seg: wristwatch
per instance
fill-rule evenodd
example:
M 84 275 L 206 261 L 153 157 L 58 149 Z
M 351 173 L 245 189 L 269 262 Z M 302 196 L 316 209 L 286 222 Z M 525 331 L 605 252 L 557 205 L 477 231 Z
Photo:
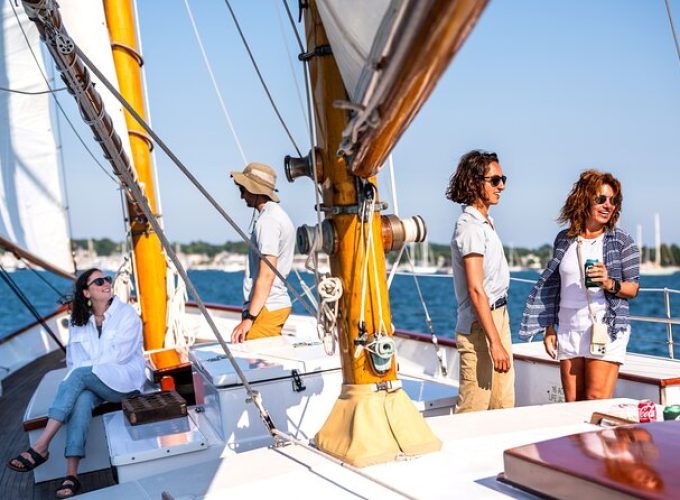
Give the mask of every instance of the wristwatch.
M 256 320 L 257 316 L 250 313 L 251 312 L 247 309 L 242 312 L 242 319 L 244 320 L 248 319 L 254 321 Z
M 611 290 L 608 290 L 610 294 L 614 295 L 618 294 L 621 288 L 621 281 L 612 278 L 613 285 Z

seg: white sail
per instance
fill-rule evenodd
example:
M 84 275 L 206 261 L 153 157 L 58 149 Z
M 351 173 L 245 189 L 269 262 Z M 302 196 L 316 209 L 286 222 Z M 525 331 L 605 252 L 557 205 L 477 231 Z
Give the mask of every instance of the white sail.
M 72 270 L 65 209 L 62 198 L 57 151 L 50 118 L 49 94 L 29 95 L 0 90 L 0 236 L 14 243 L 32 254 L 41 258 L 64 270 Z M 22 7 L 13 7 L 9 0 L 2 2 L 2 17 L 0 27 L 0 87 L 27 92 L 37 92 L 47 90 L 47 85 L 43 77 L 45 70 L 41 56 L 39 36 L 36 26 L 27 19 Z
M 346 89 L 353 102 L 359 102 L 362 96 L 359 87 L 360 78 L 365 67 L 370 66 L 370 55 L 375 39 L 392 2 L 388 0 L 372 0 L 368 2 L 364 0 L 321 0 L 317 3 L 319 11 Z
M 88 0 L 59 0 L 59 8 L 63 23 L 74 42 L 114 86 L 120 92 L 104 10 L 103 2 Z M 90 73 L 91 78 L 100 94 L 105 108 L 112 120 L 114 128 L 121 139 L 124 151 L 130 159 L 132 159 L 127 126 L 125 120 L 123 108 L 116 98 L 107 91 L 105 87 L 94 74 Z
M 49 94 L 29 95 L 0 91 L 0 171 L 0 235 L 32 254 L 63 270 L 72 270 L 67 222 L 60 181 L 57 148 L 53 133 L 50 112 Z M 29 21 L 21 6 L 13 8 L 8 0 L 0 0 L 2 4 L 2 22 L 0 44 L 0 87 L 31 92 L 47 90 L 47 86 L 42 75 L 45 71 L 40 49 L 39 35 L 35 24 Z M 60 7 L 62 17 L 73 40 L 117 88 L 117 80 L 102 2 L 87 0 L 61 0 Z M 130 158 L 130 146 L 122 106 L 107 92 L 101 92 L 103 101 L 123 144 L 123 148 Z M 99 81 L 92 75 L 95 85 Z

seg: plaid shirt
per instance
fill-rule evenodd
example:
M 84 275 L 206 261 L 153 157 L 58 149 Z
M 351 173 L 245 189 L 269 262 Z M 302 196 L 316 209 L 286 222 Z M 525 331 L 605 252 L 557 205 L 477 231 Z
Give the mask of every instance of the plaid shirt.
M 532 340 L 535 335 L 544 333 L 547 326 L 558 324 L 558 316 L 561 284 L 559 266 L 566 251 L 575 239 L 566 237 L 567 229 L 557 234 L 553 247 L 553 256 L 536 284 L 528 296 L 521 323 L 519 335 L 522 339 Z M 607 229 L 604 236 L 603 246 L 604 262 L 610 278 L 625 281 L 639 282 L 640 254 L 637 246 L 629 234 L 619 228 L 613 230 Z M 619 333 L 627 329 L 629 322 L 629 308 L 628 299 L 605 293 L 607 306 L 604 318 L 611 338 L 615 339 Z

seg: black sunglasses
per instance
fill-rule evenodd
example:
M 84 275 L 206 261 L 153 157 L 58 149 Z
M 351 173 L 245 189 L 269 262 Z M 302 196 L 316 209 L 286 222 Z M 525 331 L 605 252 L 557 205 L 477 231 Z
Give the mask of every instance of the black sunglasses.
M 88 284 L 87 283 L 87 288 L 88 288 L 93 284 L 94 284 L 100 287 L 107 283 L 111 284 L 112 283 L 112 279 L 109 275 L 104 277 L 100 277 L 93 280 Z
M 489 181 L 493 187 L 497 187 L 501 182 L 505 185 L 507 182 L 507 176 L 503 175 L 504 176 L 493 175 L 495 176 L 481 176 L 480 178 L 486 181 Z
M 604 204 L 608 199 L 612 205 L 615 205 L 613 196 L 599 195 L 593 200 L 596 205 L 600 205 Z

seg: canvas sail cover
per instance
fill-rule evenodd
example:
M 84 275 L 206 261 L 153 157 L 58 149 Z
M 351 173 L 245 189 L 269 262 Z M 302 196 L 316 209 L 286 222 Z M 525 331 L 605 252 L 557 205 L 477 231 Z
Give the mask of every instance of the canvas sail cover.
M 345 86 L 349 96 L 353 102 L 360 102 L 362 95 L 360 80 L 365 68 L 369 66 L 371 52 L 376 38 L 380 39 L 381 25 L 389 24 L 395 9 L 391 7 L 392 0 L 318 0 L 317 6 Z
M 73 266 L 70 254 L 66 215 L 62 198 L 57 149 L 50 118 L 49 94 L 29 95 L 0 90 L 0 236 L 14 243 L 28 252 L 41 258 L 66 271 L 73 271 Z M 37 92 L 47 90 L 47 85 L 42 75 L 46 74 L 41 55 L 39 35 L 34 23 L 29 21 L 20 5 L 12 7 L 11 0 L 0 0 L 2 15 L 0 27 L 0 87 L 27 92 Z

